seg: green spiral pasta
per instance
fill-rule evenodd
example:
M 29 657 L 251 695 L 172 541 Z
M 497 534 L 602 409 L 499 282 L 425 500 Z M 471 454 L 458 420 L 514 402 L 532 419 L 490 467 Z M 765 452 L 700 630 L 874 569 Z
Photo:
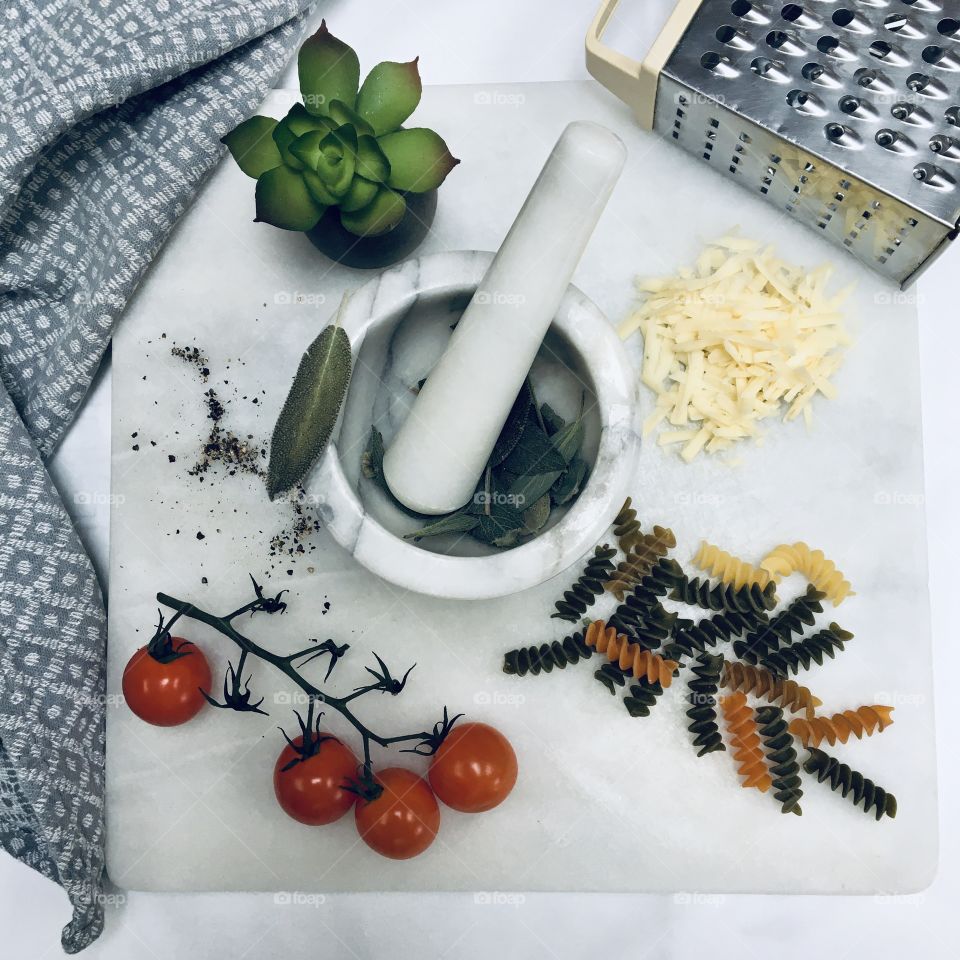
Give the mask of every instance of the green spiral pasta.
M 776 584 L 772 581 L 763 587 L 756 583 L 750 583 L 738 588 L 722 582 L 714 582 L 698 577 L 691 579 L 685 575 L 671 591 L 669 598 L 717 612 L 724 611 L 731 611 L 743 613 L 758 613 L 772 610 L 776 604 Z
M 775 798 L 781 803 L 781 813 L 803 814 L 799 804 L 802 794 L 801 782 L 796 752 L 793 745 L 793 737 L 789 730 L 781 708 L 774 706 L 761 706 L 756 709 L 755 715 L 772 779 Z
M 742 613 L 738 611 L 723 611 L 684 628 L 675 630 L 673 640 L 663 647 L 662 654 L 670 659 L 681 661 L 685 657 L 690 657 L 720 643 L 753 629 L 767 618 L 766 612 Z
M 761 658 L 776 650 L 783 644 L 788 644 L 793 636 L 802 634 L 806 626 L 813 626 L 816 621 L 815 614 L 823 611 L 822 602 L 826 595 L 811 584 L 805 594 L 798 597 L 770 619 L 768 623 L 748 634 L 745 638 L 734 643 L 734 651 L 739 659 L 751 664 L 757 664 Z
M 535 676 L 542 672 L 549 673 L 555 668 L 562 669 L 591 657 L 594 651 L 584 642 L 583 631 L 566 636 L 563 640 L 515 649 L 507 652 L 504 656 L 503 673 L 522 677 L 529 673 Z
M 759 663 L 773 674 L 784 677 L 791 673 L 795 676 L 801 669 L 808 670 L 813 662 L 822 666 L 825 656 L 833 659 L 838 651 L 844 650 L 846 642 L 853 638 L 853 634 L 841 628 L 836 622 L 831 622 L 828 627 L 791 645 L 783 647 L 760 659 Z
M 604 592 L 604 584 L 615 567 L 611 560 L 617 553 L 616 549 L 605 545 L 595 547 L 594 556 L 589 559 L 580 577 L 555 605 L 557 611 L 550 616 L 571 622 L 575 622 L 581 618 L 589 607 L 595 603 L 597 597 Z
M 839 790 L 843 798 L 849 798 L 856 807 L 863 803 L 863 812 L 870 813 L 873 808 L 877 822 L 885 815 L 891 818 L 896 817 L 897 801 L 893 795 L 844 763 L 840 762 L 819 749 L 811 748 L 808 757 L 803 764 L 804 771 L 817 777 L 818 783 L 829 781 L 830 788 L 835 791 Z
M 614 662 L 606 662 L 594 673 L 594 677 L 605 686 L 612 695 L 616 694 L 617 688 L 623 687 L 629 674 L 621 668 Z
M 721 672 L 724 660 L 722 656 L 702 653 L 692 665 L 693 678 L 687 682 L 689 707 L 685 712 L 690 721 L 687 729 L 694 734 L 693 746 L 699 750 L 697 756 L 701 757 L 709 753 L 726 749 L 719 731 L 716 708 L 717 703 L 716 696 L 718 691 Z
M 628 694 L 623 699 L 624 705 L 631 717 L 644 717 L 649 716 L 651 710 L 656 704 L 663 693 L 663 687 L 658 681 L 651 682 L 643 677 L 630 686 Z

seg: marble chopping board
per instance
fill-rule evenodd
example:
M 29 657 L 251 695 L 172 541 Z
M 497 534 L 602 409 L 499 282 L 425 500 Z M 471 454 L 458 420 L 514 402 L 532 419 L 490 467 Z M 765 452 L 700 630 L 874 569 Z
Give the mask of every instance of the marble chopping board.
M 808 677 L 830 712 L 872 702 L 894 703 L 896 724 L 881 735 L 833 751 L 897 794 L 898 819 L 877 823 L 825 788 L 808 782 L 802 817 L 782 816 L 771 797 L 739 788 L 729 753 L 697 759 L 686 732 L 680 683 L 647 719 L 634 719 L 591 677 L 597 662 L 536 678 L 505 677 L 500 668 L 503 650 L 564 635 L 562 623 L 546 618 L 567 576 L 511 599 L 466 603 L 428 599 L 375 580 L 288 504 L 267 505 L 259 479 L 215 465 L 199 476 L 189 475 L 209 426 L 206 391 L 213 389 L 226 408 L 224 424 L 255 448 L 265 443 L 303 349 L 328 320 L 343 293 L 370 275 L 326 263 L 303 238 L 252 223 L 252 184 L 229 161 L 221 164 L 143 283 L 115 337 L 108 688 L 107 841 L 109 874 L 120 887 L 156 890 L 473 890 L 903 893 L 926 887 L 937 868 L 937 812 L 915 292 L 903 295 L 771 208 L 637 127 L 619 104 L 594 84 L 427 87 L 417 118 L 441 131 L 462 162 L 442 189 L 435 227 L 421 250 L 496 249 L 555 139 L 569 119 L 587 118 L 608 124 L 624 138 L 630 153 L 627 168 L 574 280 L 616 322 L 631 306 L 633 275 L 673 270 L 692 261 L 702 242 L 740 223 L 748 236 L 774 241 L 787 257 L 812 266 L 829 257 L 838 263 L 838 283 L 857 281 L 852 313 L 857 342 L 837 379 L 839 398 L 817 406 L 811 433 L 798 423 L 772 426 L 765 444 L 743 449 L 738 467 L 703 458 L 688 466 L 648 442 L 635 482 L 644 520 L 673 526 L 681 562 L 688 563 L 702 536 L 753 561 L 778 542 L 805 539 L 837 560 L 858 591 L 833 617 L 857 635 L 844 654 Z M 401 698 L 373 698 L 362 708 L 370 725 L 391 733 L 431 725 L 444 705 L 501 727 L 517 748 L 522 776 L 506 805 L 474 818 L 445 810 L 442 834 L 427 854 L 406 864 L 382 860 L 359 843 L 349 818 L 327 828 L 306 828 L 285 817 L 275 805 L 270 775 L 297 698 L 269 667 L 253 666 L 252 685 L 270 717 L 209 709 L 181 729 L 152 729 L 129 714 L 119 693 L 123 664 L 152 633 L 158 589 L 222 613 L 248 601 L 250 572 L 291 603 L 284 617 L 247 619 L 240 628 L 281 653 L 329 636 L 352 646 L 330 683 L 341 694 L 361 682 L 374 650 L 397 670 L 418 663 Z M 204 646 L 218 673 L 235 650 L 214 631 L 191 623 L 183 632 Z M 262 111 L 281 116 L 292 97 L 276 92 Z M 196 346 L 203 355 L 193 363 L 170 352 Z M 420 759 L 402 754 L 388 759 L 423 771 Z

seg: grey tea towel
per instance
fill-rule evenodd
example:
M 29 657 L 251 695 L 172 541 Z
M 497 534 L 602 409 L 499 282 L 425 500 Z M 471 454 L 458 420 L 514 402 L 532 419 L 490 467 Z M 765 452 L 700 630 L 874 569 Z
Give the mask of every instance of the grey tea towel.
M 102 930 L 105 615 L 96 576 L 43 463 L 69 428 L 101 360 L 114 324 L 147 266 L 221 153 L 219 138 L 255 110 L 300 39 L 307 0 L 158 0 L 133 4 L 120 0 L 16 0 L 0 4 L 0 536 L 0 847 L 63 886 L 75 911 L 63 934 L 64 949 L 74 953 L 92 942 Z

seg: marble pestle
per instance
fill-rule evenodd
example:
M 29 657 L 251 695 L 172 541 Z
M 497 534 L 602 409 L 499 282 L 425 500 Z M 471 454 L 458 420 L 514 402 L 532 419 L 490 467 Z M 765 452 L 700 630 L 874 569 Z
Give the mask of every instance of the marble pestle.
M 625 162 L 626 150 L 620 139 L 600 124 L 579 121 L 570 123 L 562 133 L 487 272 L 463 314 L 442 357 L 432 371 L 384 458 L 384 476 L 397 500 L 419 513 L 434 515 L 454 511 L 470 501 L 497 438 Z

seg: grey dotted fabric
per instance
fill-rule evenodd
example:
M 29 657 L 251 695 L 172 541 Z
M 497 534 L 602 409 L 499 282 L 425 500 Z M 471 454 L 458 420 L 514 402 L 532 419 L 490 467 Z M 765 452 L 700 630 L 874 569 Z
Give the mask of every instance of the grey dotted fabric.
M 111 331 L 143 273 L 221 153 L 219 138 L 254 111 L 300 40 L 305 0 L 153 0 L 148 5 L 111 0 L 26 0 L 0 5 L 0 552 L 0 847 L 63 886 L 75 911 L 61 938 L 66 951 L 76 952 L 95 940 L 102 928 L 104 782 L 105 612 L 96 576 L 44 465 L 76 415 L 109 341 Z

